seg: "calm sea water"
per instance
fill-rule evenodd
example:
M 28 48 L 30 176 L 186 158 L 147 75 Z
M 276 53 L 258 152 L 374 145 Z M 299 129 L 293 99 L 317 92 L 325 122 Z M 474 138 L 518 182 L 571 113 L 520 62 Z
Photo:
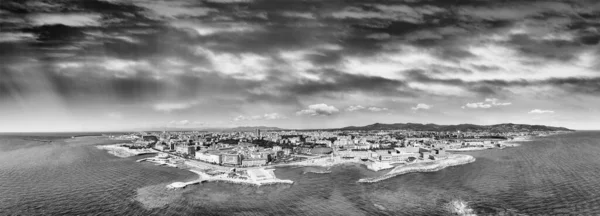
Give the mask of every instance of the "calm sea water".
M 478 215 L 600 215 L 600 132 L 577 132 L 569 134 L 542 137 L 530 142 L 523 142 L 522 147 L 467 153 L 476 157 L 477 162 L 432 173 L 416 173 L 399 176 L 376 183 L 368 184 L 355 183 L 361 177 L 379 175 L 358 165 L 346 165 L 333 168 L 331 173 L 323 174 L 312 173 L 320 168 L 280 168 L 276 170 L 277 177 L 295 180 L 294 185 L 252 186 L 223 183 L 206 183 L 175 191 L 167 191 L 164 186 L 172 182 L 195 179 L 196 175 L 184 170 L 134 162 L 140 157 L 128 158 L 117 158 L 95 148 L 95 144 L 111 142 L 90 137 L 73 140 L 57 136 L 0 136 L 0 215 L 255 215 L 448 215 L 447 204 L 455 200 L 465 201 Z M 41 138 L 52 142 L 40 142 Z

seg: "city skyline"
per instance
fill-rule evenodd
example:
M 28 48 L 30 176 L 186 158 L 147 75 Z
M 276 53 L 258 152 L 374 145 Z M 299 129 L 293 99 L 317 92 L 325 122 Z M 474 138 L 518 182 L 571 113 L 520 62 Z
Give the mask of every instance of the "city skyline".
M 138 0 L 128 1 L 88 0 L 82 1 L 4 1 L 0 6 L 0 105 L 0 132 L 121 131 L 143 128 L 223 128 L 243 126 L 265 126 L 296 129 L 338 128 L 376 123 L 492 124 L 513 123 L 555 126 L 587 130 L 600 129 L 600 68 L 599 53 L 600 3 L 595 1 L 516 2 L 470 1 L 453 2 L 441 1 L 292 1 L 252 0 L 162 1 Z

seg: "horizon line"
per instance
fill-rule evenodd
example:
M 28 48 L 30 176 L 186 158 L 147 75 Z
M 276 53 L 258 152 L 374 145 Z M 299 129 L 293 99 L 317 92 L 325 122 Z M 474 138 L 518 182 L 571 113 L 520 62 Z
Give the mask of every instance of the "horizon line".
M 172 132 L 181 131 L 191 131 L 214 130 L 229 130 L 237 128 L 247 127 L 254 128 L 258 127 L 277 128 L 283 130 L 332 130 L 345 128 L 350 127 L 362 127 L 375 124 L 418 124 L 425 125 L 432 124 L 444 126 L 452 126 L 470 124 L 468 125 L 487 126 L 506 124 L 534 125 L 554 127 L 562 127 L 570 130 L 581 131 L 596 131 L 600 130 L 600 129 L 581 129 L 569 128 L 561 126 L 556 126 L 537 124 L 508 123 L 486 124 L 461 123 L 459 124 L 447 124 L 425 123 L 415 123 L 411 122 L 401 123 L 384 123 L 376 122 L 374 123 L 368 124 L 361 126 L 353 126 L 355 125 L 339 127 L 331 128 L 313 128 L 297 129 L 281 128 L 277 126 L 245 126 L 223 127 L 216 127 L 194 128 L 193 127 L 187 128 L 178 128 L 174 127 L 170 128 L 163 128 L 167 130 L 155 130 L 156 128 L 134 129 L 112 130 L 114 131 L 108 130 L 104 131 L 100 130 L 78 131 L 72 130 L 74 131 L 65 130 L 67 131 L 0 131 L 0 134 L 17 134 L 21 133 L 25 134 L 30 133 L 115 133 L 134 132 L 157 131 L 168 131 Z

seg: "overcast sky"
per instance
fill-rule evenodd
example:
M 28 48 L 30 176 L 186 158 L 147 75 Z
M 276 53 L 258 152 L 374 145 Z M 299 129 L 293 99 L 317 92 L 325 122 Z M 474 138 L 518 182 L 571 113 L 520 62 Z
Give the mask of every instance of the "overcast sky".
M 289 128 L 326 128 L 367 124 L 412 122 L 446 124 L 471 123 L 479 124 L 514 123 L 541 124 L 581 129 L 600 129 L 600 1 L 527 1 L 465 0 L 347 1 L 325 0 L 207 0 L 201 1 L 103 0 L 18 1 L 3 0 L 0 9 L 0 131 L 99 131 L 159 127 L 226 127 L 262 125 Z

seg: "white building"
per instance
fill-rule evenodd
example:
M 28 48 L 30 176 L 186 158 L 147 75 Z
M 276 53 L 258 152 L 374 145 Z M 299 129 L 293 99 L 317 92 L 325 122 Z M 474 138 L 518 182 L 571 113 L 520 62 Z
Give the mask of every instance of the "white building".
M 220 155 L 209 153 L 198 153 L 195 155 L 195 159 L 207 162 L 212 163 L 220 164 L 221 163 L 221 159 Z

